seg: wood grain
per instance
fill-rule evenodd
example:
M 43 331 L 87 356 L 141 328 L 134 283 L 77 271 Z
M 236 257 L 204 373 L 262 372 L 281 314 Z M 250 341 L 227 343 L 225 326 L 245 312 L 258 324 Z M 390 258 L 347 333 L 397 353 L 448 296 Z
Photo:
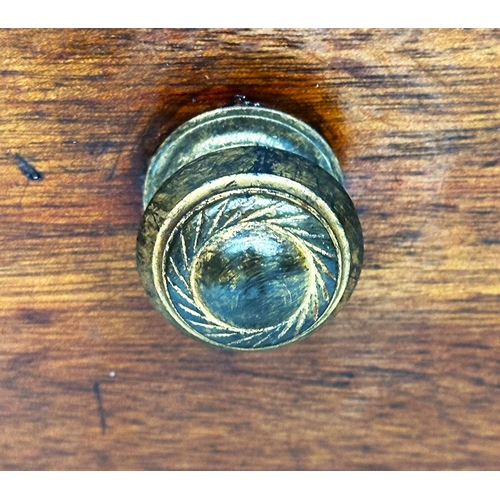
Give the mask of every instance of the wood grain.
M 0 198 L 0 468 L 5 469 L 499 469 L 500 463 L 499 219 L 500 31 L 471 30 L 318 30 L 172 30 L 168 31 L 0 30 L 0 163 L 2 194 Z M 238 94 L 303 118 L 323 133 L 336 151 L 345 170 L 348 190 L 358 209 L 365 236 L 365 266 L 353 297 L 335 321 L 305 341 L 278 350 L 262 353 L 223 352 L 201 345 L 176 332 L 153 310 L 141 286 L 135 266 L 135 239 L 141 215 L 141 192 L 146 160 L 173 127 L 201 112 L 230 102 Z

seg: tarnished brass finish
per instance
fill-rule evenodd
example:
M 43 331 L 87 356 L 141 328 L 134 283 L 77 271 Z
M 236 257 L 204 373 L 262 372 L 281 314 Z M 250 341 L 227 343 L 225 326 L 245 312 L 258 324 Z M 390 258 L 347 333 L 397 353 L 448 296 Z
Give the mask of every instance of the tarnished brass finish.
M 138 268 L 145 287 L 155 306 L 166 318 L 184 332 L 215 346 L 244 350 L 273 348 L 303 338 L 318 328 L 345 303 L 353 291 L 361 269 L 363 250 L 361 227 L 353 205 L 343 186 L 342 172 L 333 151 L 319 134 L 304 123 L 286 114 L 258 107 L 229 107 L 203 114 L 185 123 L 167 139 L 151 160 L 144 189 L 145 211 L 138 237 L 137 250 Z

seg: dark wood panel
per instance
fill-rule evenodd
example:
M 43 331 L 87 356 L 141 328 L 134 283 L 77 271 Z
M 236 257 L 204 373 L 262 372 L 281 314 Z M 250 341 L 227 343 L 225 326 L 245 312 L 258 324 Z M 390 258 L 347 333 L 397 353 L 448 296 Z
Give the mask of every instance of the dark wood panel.
M 499 212 L 500 32 L 476 30 L 351 30 L 39 31 L 0 31 L 0 159 L 2 195 L 0 199 L 0 465 L 1 469 L 493 469 L 500 467 Z M 175 126 L 200 112 L 231 102 L 237 94 L 298 116 L 322 131 L 339 156 L 346 173 L 348 189 L 358 209 L 365 234 L 365 268 L 351 301 L 333 322 L 302 343 L 266 353 L 221 352 L 197 343 L 174 331 L 153 309 L 141 287 L 135 267 L 135 237 L 141 214 L 141 191 L 146 159 Z

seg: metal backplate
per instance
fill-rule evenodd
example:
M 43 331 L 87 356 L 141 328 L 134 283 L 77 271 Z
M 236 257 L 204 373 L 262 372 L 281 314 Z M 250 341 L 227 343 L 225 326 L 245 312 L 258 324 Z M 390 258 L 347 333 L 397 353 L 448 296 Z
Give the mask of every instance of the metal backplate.
M 336 156 L 325 140 L 307 124 L 283 112 L 261 107 L 232 106 L 213 110 L 199 115 L 183 124 L 169 136 L 151 159 L 146 177 L 143 196 L 143 203 L 145 207 L 166 179 L 185 165 L 204 155 L 225 149 L 242 146 L 261 146 L 291 152 L 312 162 L 326 170 L 342 185 L 344 184 L 342 171 Z

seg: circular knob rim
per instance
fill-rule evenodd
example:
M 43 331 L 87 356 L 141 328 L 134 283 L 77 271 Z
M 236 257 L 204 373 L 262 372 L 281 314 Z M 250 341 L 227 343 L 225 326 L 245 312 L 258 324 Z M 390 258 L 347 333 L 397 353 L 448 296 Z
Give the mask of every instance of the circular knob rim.
M 244 146 L 225 149 L 198 158 L 171 175 L 156 192 L 145 211 L 138 237 L 137 250 L 138 269 L 145 287 L 155 306 L 161 313 L 181 330 L 191 336 L 215 346 L 239 350 L 263 350 L 285 345 L 306 337 L 339 311 L 352 293 L 360 273 L 363 253 L 361 226 L 352 202 L 342 186 L 326 170 L 302 157 L 286 151 L 256 146 Z M 241 329 L 236 334 L 230 328 L 217 330 L 220 338 L 207 333 L 207 324 L 203 333 L 192 319 L 187 321 L 172 299 L 172 284 L 168 284 L 166 267 L 176 227 L 192 216 L 193 211 L 221 199 L 242 194 L 249 196 L 261 196 L 270 194 L 305 210 L 323 224 L 338 255 L 337 282 L 334 290 L 321 314 L 309 325 L 303 322 L 294 332 L 269 331 L 257 332 Z M 191 280 L 183 278 L 187 287 L 194 288 Z M 216 329 L 217 323 L 214 319 L 209 327 Z M 250 335 L 254 335 L 253 340 L 248 340 Z

